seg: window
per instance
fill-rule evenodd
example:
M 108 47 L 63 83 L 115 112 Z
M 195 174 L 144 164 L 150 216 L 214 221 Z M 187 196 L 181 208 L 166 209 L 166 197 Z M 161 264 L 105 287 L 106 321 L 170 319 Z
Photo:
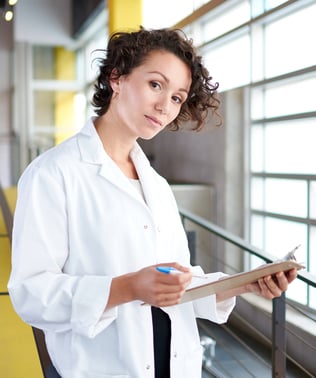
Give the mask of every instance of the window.
M 295 71 L 310 66 L 315 65 L 316 59 L 316 51 L 311 40 L 311 36 L 316 35 L 316 25 L 315 21 L 316 13 L 316 4 L 294 12 L 271 23 L 267 23 L 265 27 L 265 73 L 266 77 L 270 77 L 280 75 L 288 72 Z
M 229 91 L 238 87 L 245 87 L 243 102 L 250 113 L 245 112 L 245 127 L 249 142 L 249 161 L 247 175 L 249 198 L 249 213 L 245 215 L 248 221 L 249 239 L 252 244 L 266 251 L 277 259 L 283 256 L 297 245 L 302 244 L 296 254 L 299 261 L 305 262 L 308 270 L 315 273 L 316 259 L 314 251 L 316 247 L 316 105 L 314 93 L 316 85 L 316 53 L 314 37 L 316 33 L 316 5 L 314 1 L 304 0 L 297 2 L 288 2 L 280 0 L 259 0 L 239 1 L 229 0 L 218 6 L 214 11 L 187 27 L 187 32 L 195 40 L 201 41 L 201 50 L 206 64 L 215 81 L 220 83 L 220 91 Z M 291 288 L 287 295 L 298 302 L 316 309 L 315 291 L 302 282 L 296 282 Z M 251 268 L 263 263 L 257 257 L 249 258 Z
M 106 40 L 105 21 L 101 29 L 93 33 L 93 39 L 86 42 L 76 50 L 52 46 L 32 46 L 32 70 L 30 99 L 32 120 L 30 126 L 30 158 L 32 159 L 42 151 L 62 141 L 73 134 L 82 127 L 88 116 L 92 114 L 92 110 L 90 106 L 91 91 L 97 72 L 97 64 L 95 59 L 103 56 L 101 50 L 105 48 Z
M 249 36 L 246 34 L 220 45 L 205 50 L 203 56 L 205 64 L 215 81 L 220 83 L 220 90 L 223 91 L 233 88 L 239 87 L 248 84 L 250 79 L 250 61 L 249 57 L 250 47 L 250 43 Z
M 268 19 L 252 28 L 252 43 L 262 59 L 262 64 L 254 68 L 252 79 L 259 80 L 250 87 L 250 192 L 250 241 L 256 246 L 279 258 L 283 256 L 297 245 L 302 244 L 296 254 L 298 260 L 305 263 L 311 273 L 316 262 L 312 252 L 316 241 L 315 205 L 316 155 L 315 143 L 316 133 L 316 107 L 315 98 L 313 94 L 316 82 L 316 50 L 312 48 L 315 29 L 316 6 L 307 2 L 300 8 L 283 7 L 272 19 Z M 316 308 L 312 295 L 313 290 L 302 282 L 295 282 L 287 293 L 288 297 L 304 305 Z M 251 266 L 259 265 L 257 259 L 251 258 Z

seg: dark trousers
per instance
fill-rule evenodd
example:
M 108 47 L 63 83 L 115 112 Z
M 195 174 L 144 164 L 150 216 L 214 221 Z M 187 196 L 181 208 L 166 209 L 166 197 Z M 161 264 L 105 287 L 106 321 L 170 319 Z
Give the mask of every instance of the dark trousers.
M 61 378 L 59 374 L 57 372 L 54 366 L 52 365 L 54 364 L 50 364 L 45 370 L 45 378 Z
M 155 378 L 170 378 L 170 352 L 171 330 L 171 324 L 169 316 L 163 311 L 159 308 L 153 307 L 151 308 L 152 314 L 154 345 L 155 369 Z

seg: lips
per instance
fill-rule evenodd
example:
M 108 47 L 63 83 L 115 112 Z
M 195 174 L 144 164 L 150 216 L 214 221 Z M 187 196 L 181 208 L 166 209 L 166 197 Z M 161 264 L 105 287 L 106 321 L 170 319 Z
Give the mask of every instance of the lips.
M 150 123 L 156 126 L 162 126 L 162 122 L 157 118 L 152 116 L 145 115 L 145 118 L 150 121 Z

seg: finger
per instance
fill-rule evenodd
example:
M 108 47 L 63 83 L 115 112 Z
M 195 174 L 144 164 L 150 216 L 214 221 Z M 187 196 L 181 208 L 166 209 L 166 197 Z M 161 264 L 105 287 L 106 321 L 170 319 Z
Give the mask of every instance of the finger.
M 247 285 L 247 291 L 250 292 L 251 292 L 257 295 L 261 295 L 261 290 L 259 282 L 258 281 Z
M 288 279 L 284 272 L 279 272 L 275 274 L 276 279 L 275 282 L 276 282 L 278 286 L 281 291 L 286 291 L 288 288 L 288 283 L 289 285 Z
M 267 287 L 267 290 L 268 292 L 269 290 L 273 297 L 277 297 L 281 295 L 283 290 L 279 287 L 279 283 L 278 279 L 280 278 L 280 279 L 282 282 L 282 285 L 284 285 L 284 283 L 287 287 L 287 279 L 285 284 L 282 280 L 283 271 L 279 273 L 281 274 L 278 273 L 276 274 L 281 276 L 279 277 L 277 275 L 277 283 L 270 274 L 270 276 L 268 276 L 264 277 L 264 283 L 265 283 Z
M 292 282 L 297 278 L 297 274 L 298 274 L 296 269 L 291 269 L 291 270 L 286 272 L 286 276 L 289 284 L 290 283 Z
M 167 294 L 165 294 L 160 297 L 157 301 L 159 307 L 165 307 L 173 305 L 179 304 L 183 295 L 184 291 L 180 292 L 179 292 L 172 294 L 165 295 Z
M 274 295 L 271 291 L 268 285 L 270 278 L 272 281 L 272 277 L 270 276 L 268 276 L 258 280 L 258 284 L 260 289 L 260 295 L 268 299 L 272 299 L 274 296 Z
M 189 272 L 185 272 L 177 274 L 171 274 L 173 273 L 168 274 L 160 272 L 157 272 L 157 282 L 163 284 L 163 285 L 174 286 L 179 286 L 180 289 L 183 288 L 187 287 L 190 283 L 192 279 L 192 274 L 189 270 Z
M 185 273 L 186 272 L 190 272 L 190 267 L 188 267 L 181 265 L 178 263 L 174 263 L 174 266 L 176 269 Z

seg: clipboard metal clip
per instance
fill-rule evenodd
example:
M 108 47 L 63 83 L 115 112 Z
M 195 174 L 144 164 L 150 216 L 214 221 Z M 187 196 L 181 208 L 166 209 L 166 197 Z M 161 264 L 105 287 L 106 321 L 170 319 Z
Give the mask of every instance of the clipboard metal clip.
M 285 261 L 292 260 L 296 261 L 295 253 L 297 249 L 302 245 L 300 244 L 298 245 L 292 250 L 285 255 L 281 261 Z

